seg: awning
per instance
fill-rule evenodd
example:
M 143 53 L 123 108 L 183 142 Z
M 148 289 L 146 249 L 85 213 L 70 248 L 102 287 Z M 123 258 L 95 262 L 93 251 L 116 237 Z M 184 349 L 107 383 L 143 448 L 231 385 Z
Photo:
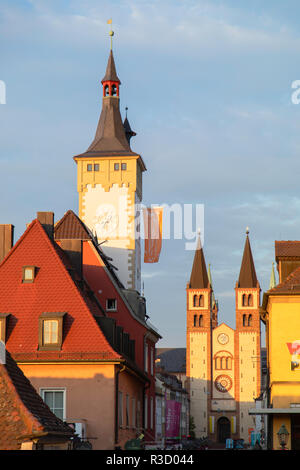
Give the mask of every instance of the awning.
M 300 414 L 300 408 L 297 407 L 293 408 L 267 408 L 255 409 L 251 409 L 248 411 L 249 415 L 265 415 L 284 414 Z

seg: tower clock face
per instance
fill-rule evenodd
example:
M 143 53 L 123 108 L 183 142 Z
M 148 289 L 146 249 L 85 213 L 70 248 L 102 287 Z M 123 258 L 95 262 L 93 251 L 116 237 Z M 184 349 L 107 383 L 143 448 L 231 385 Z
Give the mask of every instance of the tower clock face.
M 225 333 L 221 333 L 218 337 L 218 339 L 217 337 L 219 343 L 223 345 L 228 343 L 229 339 L 227 335 Z
M 117 236 L 118 221 L 118 217 L 115 210 L 113 206 L 107 205 L 102 205 L 98 207 L 94 221 L 94 226 L 98 236 L 101 235 L 101 237 L 110 237 Z

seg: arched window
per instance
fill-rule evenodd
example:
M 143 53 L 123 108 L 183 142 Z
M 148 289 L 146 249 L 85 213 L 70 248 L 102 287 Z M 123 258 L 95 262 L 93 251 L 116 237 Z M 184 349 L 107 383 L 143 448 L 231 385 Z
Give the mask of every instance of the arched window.
M 193 298 L 193 306 L 195 307 L 199 306 L 197 304 L 197 300 L 198 296 L 196 295 L 194 295 Z
M 109 94 L 109 85 L 107 85 L 109 84 L 105 85 L 104 90 L 104 96 L 108 96 Z
M 253 298 L 252 294 L 249 294 L 248 297 L 248 306 L 253 306 Z
M 232 359 L 231 354 L 225 351 L 219 351 L 221 352 L 217 353 L 214 360 L 215 360 L 215 369 L 218 370 L 231 370 L 232 368 Z
M 248 326 L 252 326 L 252 315 L 250 314 L 248 318 Z
M 243 294 L 242 299 L 242 304 L 243 306 L 247 306 L 247 298 L 246 294 Z
M 205 296 L 201 295 L 199 297 L 199 307 L 204 307 L 204 297 Z
M 194 327 L 198 326 L 197 325 L 197 315 L 194 315 Z
M 227 357 L 226 360 L 226 369 L 228 370 L 232 369 L 232 359 L 231 357 Z
M 199 327 L 203 327 L 203 315 L 200 315 L 199 318 Z
M 245 314 L 243 314 L 243 326 L 247 326 L 247 315 Z
M 116 96 L 117 92 L 117 88 L 116 85 L 112 85 L 112 96 Z
M 221 357 L 216 357 L 215 360 L 215 368 L 216 370 L 220 370 L 221 368 Z

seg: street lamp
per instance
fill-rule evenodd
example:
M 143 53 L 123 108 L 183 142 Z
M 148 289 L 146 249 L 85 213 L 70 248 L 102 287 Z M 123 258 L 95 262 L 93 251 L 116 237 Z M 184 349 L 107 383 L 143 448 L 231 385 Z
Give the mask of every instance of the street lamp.
M 288 440 L 289 433 L 286 428 L 284 424 L 282 424 L 277 434 L 278 436 L 279 441 L 280 445 L 282 448 L 282 450 L 284 450 Z

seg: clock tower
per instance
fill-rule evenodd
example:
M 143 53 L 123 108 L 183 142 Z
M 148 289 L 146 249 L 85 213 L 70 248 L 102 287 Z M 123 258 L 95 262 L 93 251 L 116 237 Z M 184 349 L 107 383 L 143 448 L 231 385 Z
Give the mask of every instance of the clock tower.
M 142 200 L 142 174 L 146 169 L 145 165 L 141 156 L 131 150 L 130 140 L 135 134 L 131 129 L 127 116 L 123 124 L 120 112 L 119 101 L 120 80 L 117 75 L 113 53 L 111 48 L 109 56 L 105 75 L 102 80 L 102 108 L 94 140 L 85 153 L 74 156 L 77 166 L 77 187 L 79 195 L 79 216 L 96 236 L 105 254 L 112 259 L 118 270 L 118 275 L 125 288 L 140 292 L 141 282 L 141 248 L 140 237 L 139 206 Z

